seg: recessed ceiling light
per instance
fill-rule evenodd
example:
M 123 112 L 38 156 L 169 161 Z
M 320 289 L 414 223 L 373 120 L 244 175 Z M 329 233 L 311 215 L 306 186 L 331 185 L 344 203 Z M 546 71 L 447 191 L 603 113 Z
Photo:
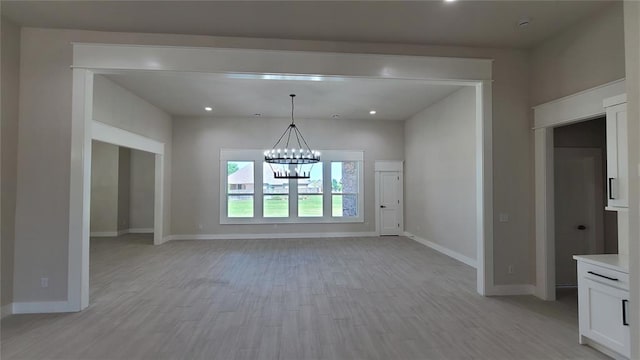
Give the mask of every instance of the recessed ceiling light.
M 208 106 L 204 108 L 204 110 L 209 112 L 213 110 L 213 108 Z
M 374 110 L 370 110 L 372 111 L 369 111 L 370 116 L 371 115 L 375 115 L 377 112 Z
M 446 2 L 454 2 L 457 0 L 443 0 Z

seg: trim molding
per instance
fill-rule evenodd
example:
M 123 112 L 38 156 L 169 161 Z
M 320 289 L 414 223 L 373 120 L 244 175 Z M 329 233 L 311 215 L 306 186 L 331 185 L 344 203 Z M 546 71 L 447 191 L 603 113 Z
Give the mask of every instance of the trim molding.
M 127 230 L 127 233 L 135 234 L 142 233 L 140 234 L 154 233 L 154 229 L 152 228 L 131 228 Z
M 404 236 L 408 238 L 426 246 L 463 263 L 474 268 L 477 268 L 477 261 L 471 258 L 433 242 L 417 236 L 411 233 L 404 231 Z
M 558 99 L 533 107 L 534 113 L 534 129 L 567 124 L 600 116 L 604 113 L 603 100 L 626 93 L 625 82 L 624 78 L 592 88 Z
M 120 235 L 118 231 L 103 231 L 99 232 L 92 232 L 90 233 L 90 237 L 116 237 L 119 235 Z
M 4 318 L 13 314 L 13 303 L 8 303 L 10 304 L 5 304 L 5 305 L 1 307 L 0 314 L 0 318 Z
M 526 295 L 534 295 L 536 289 L 535 285 L 529 284 L 511 284 L 509 285 L 495 285 L 489 289 L 487 295 L 492 296 L 503 296 Z
M 90 232 L 90 237 L 116 237 L 121 235 L 130 234 L 154 234 L 154 228 L 131 228 L 129 229 L 125 229 L 117 231 Z
M 165 237 L 165 241 L 182 240 L 233 240 L 256 239 L 280 239 L 303 238 L 332 238 L 355 237 L 375 237 L 378 235 L 374 232 L 324 232 L 322 233 L 295 233 L 251 234 L 184 234 L 170 235 Z
M 94 120 L 91 122 L 91 135 L 93 139 L 117 145 L 145 151 L 160 155 L 164 155 L 164 151 L 165 143 L 125 130 Z
M 73 312 L 78 311 L 78 309 L 73 308 L 69 301 L 47 301 L 45 302 L 17 302 L 13 303 L 12 310 L 12 314 L 21 314 L 44 313 L 50 313 Z

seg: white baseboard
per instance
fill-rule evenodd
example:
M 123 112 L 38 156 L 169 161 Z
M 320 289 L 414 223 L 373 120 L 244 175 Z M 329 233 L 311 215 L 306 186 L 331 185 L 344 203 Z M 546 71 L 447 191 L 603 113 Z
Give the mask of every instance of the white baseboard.
M 5 318 L 5 317 L 13 314 L 13 303 L 9 303 L 1 307 L 0 314 L 0 318 Z
M 117 231 L 92 232 L 90 233 L 90 237 L 115 237 L 127 234 L 142 234 L 151 233 L 155 232 L 153 228 L 132 228 L 128 229 L 125 229 Z
M 119 235 L 117 231 L 103 231 L 101 232 L 92 232 L 90 233 L 90 237 L 116 237 Z
M 449 249 L 443 246 L 417 236 L 411 233 L 405 231 L 404 236 L 433 249 L 439 252 L 463 263 L 474 268 L 477 268 L 477 264 L 476 260 Z
M 21 314 L 44 313 L 49 313 L 72 312 L 76 311 L 73 309 L 68 301 L 50 301 L 48 302 L 19 302 L 13 303 L 12 310 L 12 314 Z
M 612 358 L 612 359 L 621 360 L 627 360 L 628 358 L 590 339 L 583 336 L 580 336 L 581 342 L 582 345 L 586 345 L 593 348 L 598 351 L 599 351 Z
M 284 233 L 262 234 L 187 234 L 169 235 L 165 237 L 164 241 L 183 240 L 224 240 L 247 239 L 280 239 L 303 238 L 330 238 L 353 237 L 375 237 L 378 235 L 374 232 L 330 232 L 328 233 Z
M 128 233 L 137 234 L 143 234 L 150 233 L 154 233 L 154 229 L 152 228 L 131 228 L 127 230 Z
M 535 292 L 535 286 L 530 284 L 512 284 L 508 285 L 495 285 L 487 289 L 486 296 L 502 296 L 525 295 L 533 295 Z

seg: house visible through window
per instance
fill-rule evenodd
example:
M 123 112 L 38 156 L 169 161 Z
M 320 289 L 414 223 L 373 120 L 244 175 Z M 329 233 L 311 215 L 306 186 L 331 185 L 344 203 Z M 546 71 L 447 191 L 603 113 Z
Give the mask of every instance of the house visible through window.
M 229 218 L 250 218 L 254 216 L 254 163 L 251 161 L 227 161 L 227 214 Z

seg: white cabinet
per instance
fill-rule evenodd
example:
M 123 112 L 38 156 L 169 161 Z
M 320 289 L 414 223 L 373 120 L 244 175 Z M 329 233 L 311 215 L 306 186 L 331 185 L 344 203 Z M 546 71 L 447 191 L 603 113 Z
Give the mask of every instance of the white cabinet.
M 617 358 L 630 358 L 630 333 L 628 320 L 629 302 L 629 280 L 628 271 L 624 272 L 624 268 L 610 262 L 598 262 L 597 258 L 613 259 L 619 255 L 574 256 L 578 263 L 579 317 L 580 343 L 589 344 Z
M 607 151 L 607 189 L 608 207 L 614 210 L 617 208 L 628 208 L 628 151 L 627 128 L 627 111 L 626 96 L 622 95 L 617 97 L 605 100 L 604 104 L 606 111 L 606 129 Z

